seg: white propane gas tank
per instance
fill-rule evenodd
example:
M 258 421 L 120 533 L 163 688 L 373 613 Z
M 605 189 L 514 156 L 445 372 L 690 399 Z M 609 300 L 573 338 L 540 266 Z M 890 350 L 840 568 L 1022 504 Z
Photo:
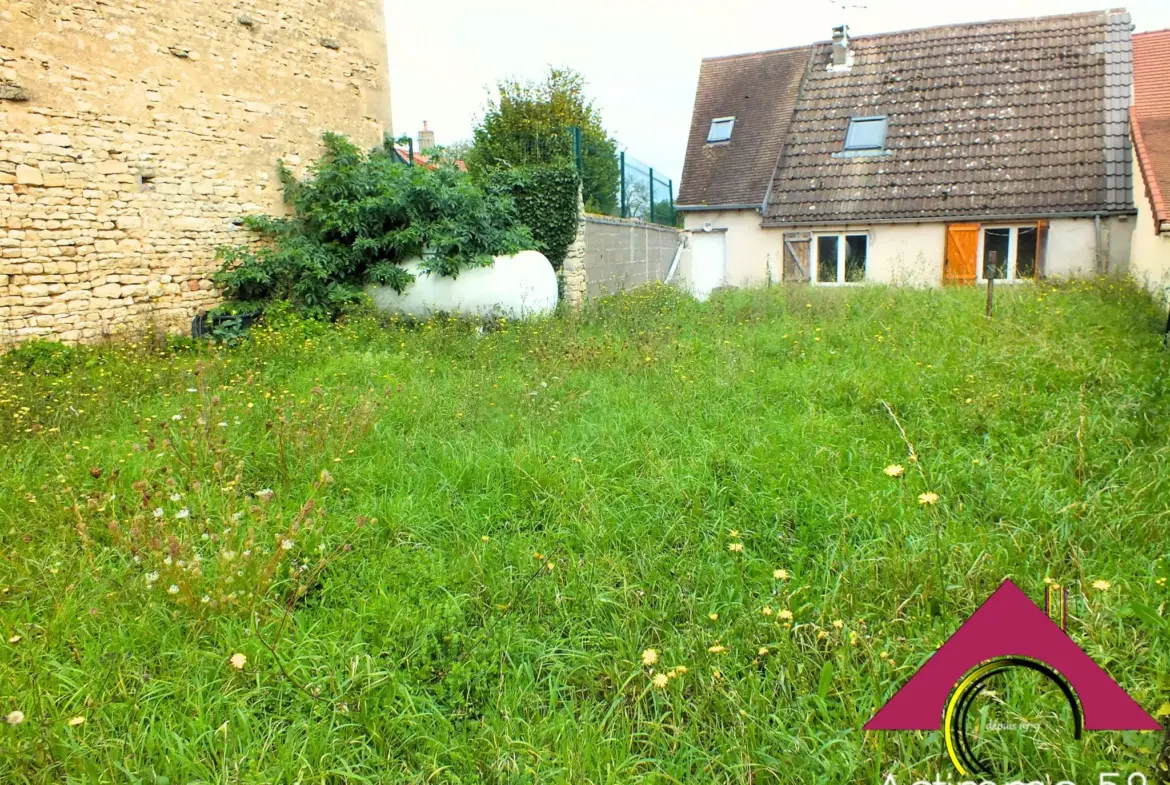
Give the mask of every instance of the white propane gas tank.
M 388 286 L 371 284 L 364 288 L 379 310 L 423 318 L 439 312 L 467 316 L 504 316 L 510 318 L 522 318 L 549 314 L 555 309 L 558 299 L 557 276 L 551 264 L 542 253 L 529 250 L 514 255 L 496 257 L 492 266 L 463 269 L 456 278 L 425 272 L 421 268 L 422 260 L 412 260 L 402 266 L 416 278 L 402 295 Z

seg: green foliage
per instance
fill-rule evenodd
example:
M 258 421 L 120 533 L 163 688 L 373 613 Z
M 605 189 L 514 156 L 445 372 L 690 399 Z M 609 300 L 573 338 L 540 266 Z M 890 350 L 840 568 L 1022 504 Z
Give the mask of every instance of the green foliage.
M 3 366 L 37 375 L 56 376 L 63 374 L 75 367 L 79 361 L 79 352 L 76 347 L 54 341 L 32 340 L 20 344 L 3 356 Z
M 298 182 L 282 165 L 280 173 L 286 200 L 293 208 L 293 217 L 252 216 L 244 224 L 265 237 L 267 243 L 220 248 L 221 269 L 214 279 L 229 299 L 249 302 L 286 301 L 304 315 L 315 318 L 332 318 L 359 302 L 362 285 L 371 282 L 389 285 L 401 292 L 414 280 L 401 264 L 422 256 L 424 270 L 454 277 L 464 268 L 491 265 L 493 255 L 511 254 L 535 244 L 528 230 L 518 223 L 513 204 L 504 196 L 484 194 L 464 173 L 446 165 L 433 170 L 400 164 L 384 147 L 367 154 L 339 135 L 324 135 L 325 154 L 314 164 L 310 177 Z
M 197 352 L 114 345 L 78 348 L 80 362 L 60 377 L 36 376 L 0 360 L 0 784 L 302 783 L 309 785 L 592 783 L 830 783 L 954 781 L 938 733 L 862 733 L 863 723 L 1009 575 L 1038 603 L 1047 577 L 1070 589 L 1069 633 L 1152 715 L 1170 696 L 1170 567 L 1166 531 L 1170 478 L 1170 354 L 1160 348 L 1165 309 L 1114 279 L 1091 284 L 1002 286 L 990 321 L 983 290 L 813 287 L 721 292 L 704 304 L 658 285 L 595 301 L 569 321 L 507 322 L 490 331 L 460 320 L 322 323 L 275 305 L 249 341 L 230 349 L 201 343 Z M 1097 782 L 1097 772 L 1151 770 L 1161 741 L 1157 734 L 1087 733 L 1079 741 L 1048 710 L 1049 687 L 997 684 L 994 699 L 1035 723 L 1026 733 L 981 733 L 1006 771 L 992 780 Z
M 599 112 L 585 94 L 585 79 L 574 70 L 550 68 L 549 75 L 541 82 L 502 81 L 498 83 L 498 98 L 489 99 L 487 110 L 480 124 L 474 131 L 474 143 L 465 160 L 470 172 L 478 180 L 494 169 L 573 160 L 574 150 L 571 128 L 581 127 L 583 196 L 587 210 L 611 215 L 616 211 L 620 179 L 615 142 L 603 128 Z
M 561 162 L 492 171 L 485 179 L 484 186 L 489 193 L 505 194 L 513 199 L 520 221 L 530 229 L 536 242 L 556 269 L 560 269 L 569 246 L 575 238 L 578 225 L 578 190 L 580 181 L 576 169 L 570 164 Z

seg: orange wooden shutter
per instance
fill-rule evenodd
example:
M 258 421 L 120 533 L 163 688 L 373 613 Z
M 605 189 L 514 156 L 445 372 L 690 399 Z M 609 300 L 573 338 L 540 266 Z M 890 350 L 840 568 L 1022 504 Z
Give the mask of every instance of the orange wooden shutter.
M 974 284 L 976 276 L 976 262 L 980 224 L 947 224 L 947 230 L 944 263 L 944 284 Z

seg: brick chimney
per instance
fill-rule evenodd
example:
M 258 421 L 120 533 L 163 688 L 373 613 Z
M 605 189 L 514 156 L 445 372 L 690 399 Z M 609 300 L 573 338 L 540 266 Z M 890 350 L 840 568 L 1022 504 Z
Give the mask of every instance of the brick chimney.
M 436 145 L 434 132 L 427 127 L 427 121 L 424 120 L 422 130 L 418 132 L 418 152 L 424 151 Z
M 848 68 L 852 62 L 852 54 L 848 32 L 848 25 L 842 25 L 832 28 L 832 66 L 833 70 Z

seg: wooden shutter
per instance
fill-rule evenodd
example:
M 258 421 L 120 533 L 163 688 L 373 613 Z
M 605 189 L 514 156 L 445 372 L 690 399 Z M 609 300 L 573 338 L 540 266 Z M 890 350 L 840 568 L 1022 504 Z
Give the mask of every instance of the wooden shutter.
M 783 261 L 782 280 L 786 283 L 810 283 L 811 234 L 807 232 L 796 232 L 783 234 Z
M 1045 218 L 1037 222 L 1037 238 L 1036 261 L 1034 268 L 1034 278 L 1038 280 L 1046 276 L 1047 243 L 1049 223 Z
M 946 245 L 944 259 L 944 272 L 943 279 L 945 284 L 974 285 L 976 277 L 978 244 L 980 224 L 948 224 L 946 228 Z

